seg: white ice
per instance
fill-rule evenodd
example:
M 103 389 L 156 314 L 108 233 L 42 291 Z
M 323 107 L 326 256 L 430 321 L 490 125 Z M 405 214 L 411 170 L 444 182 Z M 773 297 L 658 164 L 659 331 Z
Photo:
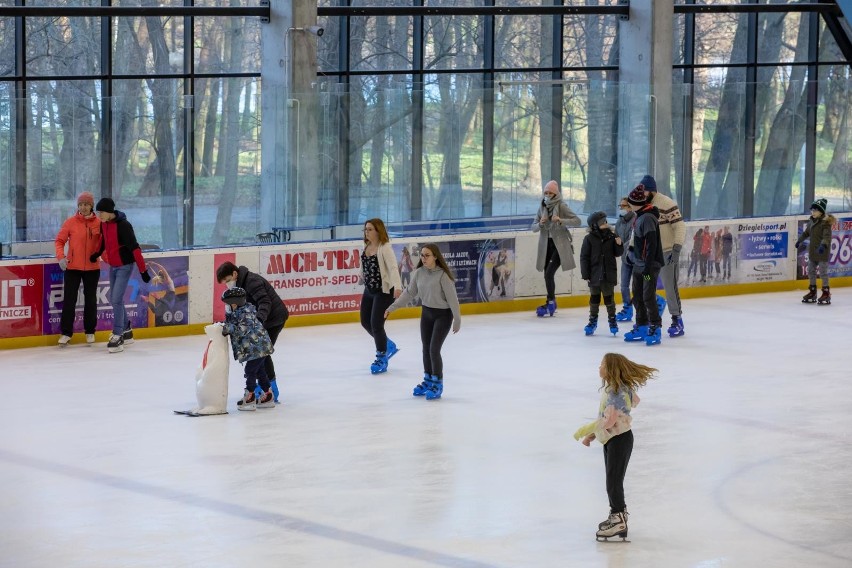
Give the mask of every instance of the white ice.
M 583 336 L 586 309 L 560 310 L 554 318 L 542 320 L 527 312 L 464 317 L 461 331 L 446 342 L 444 398 L 431 402 L 410 396 L 422 373 L 417 319 L 392 319 L 388 332 L 401 348 L 386 375 L 370 376 L 373 342 L 357 324 L 284 329 L 275 358 L 284 403 L 273 410 L 237 413 L 234 402 L 242 392 L 241 368 L 231 364 L 229 415 L 199 418 L 173 415 L 172 410 L 194 407 L 194 374 L 206 343 L 203 336 L 138 341 L 120 354 L 108 354 L 103 343 L 0 352 L 0 567 L 471 567 L 852 567 L 852 382 L 849 377 L 849 319 L 852 288 L 836 288 L 833 306 L 802 305 L 802 291 L 683 301 L 687 334 L 654 347 L 625 343 L 600 329 L 594 337 Z M 598 364 L 606 351 L 616 351 L 660 369 L 659 378 L 642 390 L 642 403 L 634 411 L 635 449 L 625 478 L 631 543 L 597 543 L 593 532 L 608 512 L 601 445 L 586 448 L 572 439 L 573 430 L 594 417 L 599 399 Z

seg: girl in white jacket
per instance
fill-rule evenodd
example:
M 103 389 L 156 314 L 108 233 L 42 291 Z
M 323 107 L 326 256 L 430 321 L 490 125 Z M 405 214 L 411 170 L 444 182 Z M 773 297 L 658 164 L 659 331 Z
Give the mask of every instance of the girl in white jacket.
M 376 357 L 370 368 L 373 374 L 387 372 L 389 359 L 399 351 L 397 345 L 387 337 L 384 325 L 385 320 L 384 315 L 385 311 L 402 292 L 402 288 L 398 266 L 386 228 L 382 220 L 377 217 L 364 222 L 364 239 L 365 247 L 361 256 L 362 279 L 365 286 L 360 308 L 360 320 L 363 327 L 374 339 L 376 350 Z

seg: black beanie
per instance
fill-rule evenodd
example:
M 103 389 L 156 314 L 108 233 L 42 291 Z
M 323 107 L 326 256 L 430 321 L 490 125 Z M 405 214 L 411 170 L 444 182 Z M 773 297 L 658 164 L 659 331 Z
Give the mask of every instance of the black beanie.
M 115 213 L 115 203 L 111 198 L 105 197 L 99 200 L 96 206 L 96 211 L 104 212 L 109 213 Z

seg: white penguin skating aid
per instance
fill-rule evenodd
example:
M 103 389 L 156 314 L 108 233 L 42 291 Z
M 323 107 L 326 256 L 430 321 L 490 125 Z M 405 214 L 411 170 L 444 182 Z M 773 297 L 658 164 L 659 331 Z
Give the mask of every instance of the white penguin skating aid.
M 205 327 L 205 332 L 209 340 L 201 363 L 196 372 L 196 392 L 198 407 L 192 410 L 174 411 L 175 413 L 194 417 L 227 414 L 227 405 L 229 370 L 228 338 L 222 335 L 222 323 L 215 323 Z

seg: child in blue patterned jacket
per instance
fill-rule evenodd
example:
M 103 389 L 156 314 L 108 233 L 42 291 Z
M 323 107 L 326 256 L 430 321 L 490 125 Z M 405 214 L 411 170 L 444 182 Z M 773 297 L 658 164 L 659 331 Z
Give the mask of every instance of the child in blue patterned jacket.
M 244 395 L 237 403 L 238 411 L 253 411 L 257 408 L 275 408 L 274 396 L 270 388 L 270 381 L 265 370 L 265 361 L 274 351 L 270 338 L 262 323 L 258 320 L 255 307 L 246 301 L 246 291 L 238 287 L 226 289 L 221 298 L 226 305 L 226 315 L 222 331 L 223 335 L 230 336 L 234 359 L 245 364 L 245 373 L 246 383 Z M 255 388 L 259 383 L 262 394 L 256 399 Z

